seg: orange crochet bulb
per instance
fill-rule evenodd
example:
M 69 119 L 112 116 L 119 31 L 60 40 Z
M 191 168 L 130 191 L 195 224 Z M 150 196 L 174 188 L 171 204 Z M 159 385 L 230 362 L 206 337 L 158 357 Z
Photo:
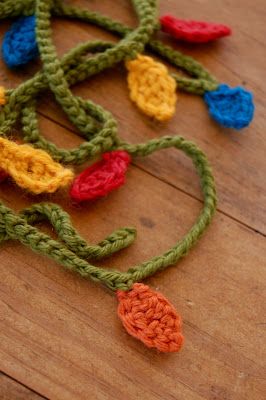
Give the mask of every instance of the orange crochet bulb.
M 119 301 L 118 310 L 118 314 L 125 328 L 129 334 L 143 342 L 148 348 L 155 348 L 162 352 L 178 352 L 183 344 L 184 338 L 181 332 L 181 318 L 176 312 L 174 308 L 163 295 L 150 289 L 149 287 L 141 283 L 135 283 L 130 291 L 125 291 L 117 290 L 117 296 Z

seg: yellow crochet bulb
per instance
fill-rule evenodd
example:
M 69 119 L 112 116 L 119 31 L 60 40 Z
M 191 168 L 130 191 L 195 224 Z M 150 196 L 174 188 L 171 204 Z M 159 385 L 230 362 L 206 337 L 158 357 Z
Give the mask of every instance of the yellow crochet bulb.
M 5 96 L 5 88 L 0 86 L 0 105 L 5 105 L 6 101 Z
M 0 168 L 7 172 L 21 188 L 27 189 L 33 193 L 38 194 L 46 192 L 51 193 L 55 192 L 60 187 L 65 186 L 73 180 L 73 172 L 70 170 L 63 167 L 58 163 L 57 163 L 43 150 L 36 149 L 26 144 L 19 145 L 14 142 L 0 137 Z
M 138 55 L 136 59 L 127 61 L 126 66 L 129 72 L 128 77 L 128 85 L 130 92 L 130 97 L 145 114 L 158 120 L 159 121 L 167 121 L 174 115 L 177 98 L 176 91 L 177 86 L 175 80 L 170 75 L 166 67 L 162 64 L 154 60 L 148 56 Z

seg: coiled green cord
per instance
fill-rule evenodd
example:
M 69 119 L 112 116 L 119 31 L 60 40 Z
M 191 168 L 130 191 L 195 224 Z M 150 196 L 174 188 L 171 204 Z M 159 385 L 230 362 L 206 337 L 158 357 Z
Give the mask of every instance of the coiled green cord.
M 129 245 L 135 239 L 135 229 L 127 228 L 115 232 L 96 246 L 88 245 L 77 233 L 72 226 L 68 215 L 56 204 L 37 204 L 17 215 L 0 202 L 0 240 L 15 239 L 41 254 L 48 256 L 66 267 L 94 280 L 103 283 L 112 290 L 128 290 L 134 282 L 140 281 L 160 270 L 175 263 L 188 252 L 197 241 L 210 223 L 216 207 L 216 195 L 214 181 L 208 161 L 203 152 L 194 144 L 179 136 L 155 139 L 143 144 L 133 145 L 124 142 L 117 136 L 117 123 L 110 113 L 92 102 L 73 95 L 68 87 L 128 58 L 134 58 L 138 52 L 142 52 L 146 44 L 154 51 L 175 65 L 183 68 L 199 79 L 194 79 L 175 77 L 181 87 L 185 90 L 197 93 L 201 93 L 217 85 L 215 79 L 195 61 L 165 46 L 157 41 L 151 41 L 151 36 L 158 26 L 156 0 L 134 0 L 133 4 L 139 19 L 139 25 L 134 31 L 98 14 L 65 6 L 60 1 L 44 0 L 6 0 L 0 6 L 0 18 L 12 16 L 36 14 L 37 23 L 36 32 L 39 49 L 44 69 L 14 90 L 8 90 L 7 101 L 0 114 L 0 125 L 2 134 L 8 135 L 16 121 L 21 117 L 24 141 L 49 152 L 54 159 L 63 163 L 80 164 L 108 150 L 123 149 L 130 153 L 133 157 L 146 156 L 156 151 L 172 147 L 183 151 L 193 162 L 200 178 L 204 201 L 202 210 L 196 222 L 184 237 L 165 253 L 139 265 L 129 268 L 127 272 L 97 267 L 88 262 L 89 259 L 101 259 Z M 36 110 L 36 96 L 49 87 L 55 95 L 57 101 L 62 107 L 70 120 L 77 128 L 86 141 L 77 148 L 70 150 L 59 149 L 40 135 Z M 51 13 L 76 18 L 93 23 L 120 35 L 124 38 L 117 44 L 98 41 L 81 44 L 59 60 L 52 42 L 50 25 Z M 54 227 L 61 241 L 54 240 L 31 225 L 46 217 Z M 94 57 L 86 58 L 87 52 L 98 53 Z
M 114 269 L 107 270 L 90 264 L 86 259 L 91 256 L 95 258 L 95 251 L 79 250 L 88 247 L 83 240 L 79 238 L 70 223 L 69 218 L 58 206 L 51 204 L 40 204 L 22 212 L 22 217 L 18 216 L 11 210 L 0 203 L 0 235 L 1 240 L 15 239 L 39 253 L 48 256 L 67 268 L 77 272 L 84 277 L 88 277 L 95 281 L 101 282 L 113 290 L 128 290 L 134 282 L 140 281 L 160 270 L 175 263 L 186 254 L 197 241 L 210 223 L 216 207 L 216 194 L 213 176 L 207 159 L 203 152 L 198 149 L 196 145 L 179 136 L 151 140 L 145 144 L 133 145 L 125 144 L 118 148 L 128 151 L 134 156 L 146 156 L 158 150 L 174 147 L 181 150 L 191 158 L 200 177 L 202 190 L 204 197 L 204 206 L 196 222 L 185 236 L 174 246 L 161 255 L 139 265 L 129 268 L 127 272 L 120 272 Z M 37 216 L 34 214 L 47 216 L 51 223 L 56 229 L 64 243 L 56 241 L 27 223 L 27 218 L 30 223 L 36 222 Z M 126 233 L 125 238 L 126 242 L 119 236 L 120 249 L 126 247 L 131 241 Z M 108 247 L 97 258 L 109 255 L 113 252 Z M 115 232 L 114 241 L 119 233 Z

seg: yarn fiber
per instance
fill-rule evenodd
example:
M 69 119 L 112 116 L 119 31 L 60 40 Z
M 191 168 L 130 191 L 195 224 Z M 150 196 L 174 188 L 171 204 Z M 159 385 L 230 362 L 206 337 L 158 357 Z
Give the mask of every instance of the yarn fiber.
M 140 18 L 140 26 L 134 31 L 114 21 L 95 13 L 64 5 L 59 1 L 51 5 L 47 2 L 35 11 L 40 25 L 37 29 L 37 38 L 40 42 L 40 48 L 45 67 L 43 71 L 38 73 L 32 78 L 15 89 L 6 91 L 6 104 L 1 113 L 2 118 L 1 132 L 6 135 L 10 133 L 14 125 L 21 115 L 23 140 L 48 152 L 56 161 L 73 164 L 80 164 L 109 150 L 117 141 L 117 123 L 110 114 L 99 106 L 88 100 L 84 100 L 78 97 L 73 98 L 72 94 L 69 89 L 70 86 L 112 66 L 130 55 L 133 59 L 136 55 L 135 50 L 140 52 L 157 25 L 156 9 L 155 2 L 141 0 L 133 3 Z M 48 86 L 54 93 L 57 100 L 64 110 L 72 123 L 77 127 L 79 132 L 87 141 L 77 148 L 72 150 L 59 149 L 52 143 L 43 138 L 39 129 L 36 111 L 36 99 Z M 50 21 L 51 12 L 58 16 L 66 16 L 70 18 L 77 18 L 100 26 L 125 38 L 117 44 L 98 41 L 81 44 L 67 54 L 59 61 L 56 54 L 51 38 Z M 190 57 L 185 56 L 157 41 L 150 41 L 147 46 L 156 53 L 179 68 L 183 68 L 198 79 L 185 78 L 172 74 L 181 89 L 196 93 L 200 93 L 217 87 L 215 80 L 202 66 Z M 0 17 L 14 16 L 24 12 L 28 14 L 34 11 L 34 1 L 25 1 L 14 2 L 10 0 L 5 0 L 4 4 L 0 4 Z M 88 52 L 97 53 L 94 57 L 88 58 L 84 57 Z M 29 7 L 19 7 L 20 2 Z
M 174 263 L 186 254 L 197 241 L 210 222 L 216 207 L 216 197 L 214 181 L 206 156 L 192 143 L 179 136 L 155 139 L 143 144 L 132 145 L 122 141 L 117 135 L 117 124 L 112 115 L 100 106 L 72 94 L 70 86 L 100 72 L 122 61 L 129 62 L 144 50 L 145 45 L 177 66 L 188 70 L 199 79 L 188 80 L 185 85 L 191 91 L 196 80 L 196 92 L 210 86 L 207 82 L 216 87 L 215 79 L 197 62 L 151 39 L 152 34 L 158 26 L 156 1 L 148 0 L 135 0 L 133 4 L 139 20 L 139 25 L 133 30 L 98 14 L 65 5 L 60 1 L 5 0 L 0 6 L 0 16 L 3 18 L 12 16 L 31 15 L 35 12 L 36 22 L 36 36 L 43 69 L 30 79 L 14 89 L 5 92 L 6 102 L 0 113 L 1 134 L 8 135 L 17 121 L 21 120 L 23 139 L 34 146 L 49 153 L 55 161 L 67 164 L 80 164 L 109 151 L 125 151 L 132 157 L 148 156 L 154 152 L 171 147 L 184 151 L 192 160 L 200 176 L 204 198 L 204 206 L 195 224 L 177 244 L 163 254 L 139 265 L 129 268 L 127 272 L 121 272 L 115 269 L 106 269 L 94 266 L 81 256 L 78 247 L 69 246 L 69 242 L 55 241 L 2 204 L 0 208 L 1 224 L 4 237 L 16 239 L 38 252 L 52 258 L 64 266 L 96 281 L 101 282 L 113 290 L 128 290 L 135 283 Z M 46 140 L 40 134 L 36 110 L 37 98 L 43 90 L 49 89 L 54 93 L 56 99 L 85 141 L 76 149 L 65 150 Z M 66 16 L 70 18 L 76 18 L 99 25 L 122 36 L 122 40 L 116 44 L 98 41 L 84 43 L 71 50 L 59 60 L 52 40 L 51 21 L 52 13 L 58 16 Z M 65 214 L 56 210 L 55 216 L 61 221 L 65 219 Z M 129 242 L 128 236 L 120 238 L 121 248 Z M 50 206 L 49 213 L 45 207 L 46 217 L 56 206 Z M 184 88 L 184 81 L 178 79 L 179 85 Z M 88 52 L 95 53 L 91 58 L 86 57 Z M 57 222 L 49 217 L 53 225 Z M 37 212 L 34 206 L 32 213 Z
M 233 128 L 238 130 L 248 126 L 253 118 L 254 112 L 253 95 L 248 91 L 240 87 L 232 88 L 231 89 L 228 85 L 222 84 L 214 91 L 205 93 L 204 98 L 209 108 L 209 112 L 216 122 L 227 128 Z
M 67 268 L 76 271 L 82 275 L 104 284 L 112 290 L 129 290 L 133 284 L 176 262 L 187 253 L 200 237 L 210 223 L 216 207 L 216 197 L 214 181 L 207 158 L 193 143 L 179 136 L 168 136 L 141 144 L 132 145 L 121 140 L 118 136 L 117 123 L 111 114 L 100 106 L 72 94 L 70 86 L 115 65 L 121 61 L 129 63 L 133 60 L 144 50 L 145 46 L 173 64 L 189 72 L 194 78 L 183 78 L 172 75 L 180 87 L 186 90 L 198 93 L 217 87 L 216 80 L 195 60 L 165 46 L 161 42 L 151 40 L 151 36 L 158 26 L 157 13 L 157 2 L 152 0 L 134 0 L 133 5 L 139 20 L 138 26 L 133 30 L 98 14 L 65 5 L 62 1 L 26 0 L 6 0 L 0 4 L 0 18 L 35 15 L 36 24 L 35 29 L 37 42 L 43 69 L 30 79 L 14 89 L 5 91 L 6 102 L 0 113 L 0 125 L 2 135 L 10 135 L 16 122 L 21 122 L 23 140 L 39 150 L 49 153 L 55 163 L 80 164 L 93 159 L 106 152 L 123 151 L 133 158 L 146 156 L 160 150 L 173 147 L 182 151 L 192 159 L 200 177 L 204 199 L 203 209 L 195 223 L 185 236 L 163 254 L 141 264 L 130 268 L 125 272 L 95 266 L 80 254 L 80 246 L 72 245 L 67 238 L 67 230 L 62 229 L 60 240 L 54 240 L 30 224 L 36 221 L 34 214 L 48 216 L 52 226 L 66 224 L 73 231 L 69 219 L 56 205 L 41 207 L 33 206 L 29 221 L 15 213 L 1 203 L 0 216 L 2 235 L 5 239 L 10 238 L 17 240 L 41 254 L 47 255 Z M 84 141 L 79 147 L 70 150 L 60 149 L 53 143 L 46 140 L 40 133 L 36 109 L 38 96 L 47 88 L 51 91 L 71 122 L 75 125 Z M 52 40 L 51 19 L 52 15 L 69 17 L 75 18 L 98 25 L 121 36 L 121 40 L 117 44 L 106 42 L 96 41 L 84 43 L 71 50 L 59 60 Z M 54 165 L 39 179 L 43 185 L 49 171 L 56 174 L 65 171 L 68 180 L 72 179 L 72 172 L 61 166 L 62 170 L 54 170 Z M 130 243 L 133 236 L 132 231 L 123 237 L 119 237 L 119 248 L 123 248 Z M 105 253 L 106 257 L 113 252 L 107 245 Z M 42 167 L 38 166 L 34 173 L 38 174 Z M 48 186 L 48 190 L 52 191 L 56 185 Z M 40 192 L 40 187 L 34 189 L 35 193 Z M 87 53 L 92 53 L 91 57 L 87 57 Z M 28 168 L 25 163 L 24 173 Z M 11 144 L 17 148 L 21 145 Z
M 36 22 L 35 21 L 35 16 L 29 16 L 20 18 L 15 22 L 12 25 L 9 31 L 5 33 L 3 41 L 2 50 L 3 58 L 5 62 L 9 68 L 13 68 L 25 65 L 25 64 L 39 56 L 38 47 L 36 42 L 35 29 Z
M 79 202 L 87 200 L 94 200 L 98 198 L 106 196 L 107 194 L 123 185 L 125 182 L 125 175 L 129 164 L 131 160 L 131 156 L 125 151 L 118 150 L 103 154 L 102 160 L 88 168 L 75 178 L 70 191 L 70 195 L 73 200 Z
M 213 23 L 209 23 L 201 21 L 189 20 L 182 20 L 174 17 L 170 15 L 166 15 L 162 17 L 161 16 L 160 21 L 163 31 L 171 35 L 175 38 L 179 40 L 186 41 L 192 43 L 206 43 L 227 36 L 231 34 L 231 29 L 225 25 Z
M 50 193 L 72 183 L 70 194 L 75 201 L 92 200 L 103 196 L 124 183 L 125 175 L 132 158 L 148 156 L 157 151 L 170 148 L 181 150 L 191 159 L 200 179 L 203 198 L 203 206 L 197 219 L 185 235 L 164 253 L 122 272 L 115 268 L 106 268 L 94 265 L 94 260 L 100 260 L 128 246 L 135 240 L 136 230 L 130 227 L 118 229 L 96 245 L 88 244 L 78 233 L 72 225 L 69 215 L 57 205 L 52 203 L 39 203 L 23 210 L 18 214 L 0 202 L 0 242 L 11 239 L 16 240 L 38 253 L 49 257 L 66 268 L 94 281 L 101 283 L 117 293 L 119 301 L 119 315 L 128 332 L 148 346 L 163 352 L 178 352 L 183 342 L 181 331 L 181 319 L 172 306 L 163 296 L 138 282 L 174 264 L 194 246 L 210 223 L 216 208 L 216 193 L 213 175 L 205 154 L 193 143 L 180 136 L 167 136 L 134 145 L 123 141 L 118 135 L 117 122 L 111 113 L 89 100 L 73 95 L 71 86 L 122 62 L 129 71 L 128 83 L 132 100 L 148 115 L 160 121 L 167 121 L 175 112 L 176 88 L 192 93 L 202 95 L 218 89 L 219 83 L 203 66 L 194 60 L 152 38 L 153 34 L 159 29 L 156 0 L 131 0 L 138 19 L 137 27 L 132 29 L 97 13 L 65 5 L 62 0 L 3 0 L 0 5 L 0 18 L 21 17 L 12 26 L 5 38 L 3 50 L 6 63 L 11 67 L 25 64 L 39 54 L 43 68 L 31 78 L 14 89 L 0 91 L 0 102 L 3 106 L 0 111 L 0 166 L 3 180 L 8 175 L 21 187 L 35 194 L 46 192 Z M 68 150 L 59 148 L 41 135 L 37 113 L 38 97 L 45 91 L 50 91 L 84 141 L 80 146 Z M 120 36 L 118 43 L 98 41 L 88 41 L 72 49 L 59 60 L 53 40 L 51 21 L 53 16 L 73 18 L 94 24 Z M 146 49 L 159 56 L 188 75 L 169 73 L 164 65 L 143 54 Z M 97 159 L 102 156 L 101 160 L 90 166 L 74 179 L 74 172 L 62 165 L 76 165 Z M 55 230 L 57 238 L 53 239 L 34 225 L 46 219 Z M 16 123 L 20 123 L 22 128 L 22 140 L 28 144 L 17 144 L 9 140 Z M 27 39 L 27 45 L 21 39 L 23 34 Z
M 151 57 L 139 55 L 135 59 L 127 62 L 126 65 L 129 72 L 128 79 L 128 84 L 130 91 L 130 96 L 131 98 L 145 114 L 160 121 L 165 121 L 171 118 L 175 112 L 175 106 L 177 98 L 176 93 L 176 89 L 177 85 L 175 80 L 169 74 L 166 67 L 162 64 L 154 61 Z
M 135 282 L 138 282 L 169 266 L 174 264 L 187 253 L 196 243 L 210 223 L 216 208 L 216 194 L 213 176 L 207 159 L 203 152 L 197 148 L 195 144 L 179 136 L 167 137 L 152 140 L 144 144 L 133 145 L 125 144 L 120 146 L 120 150 L 125 150 L 133 156 L 147 156 L 159 150 L 174 147 L 181 150 L 192 159 L 200 178 L 204 199 L 203 207 L 196 221 L 184 237 L 162 255 L 153 258 L 139 265 L 130 267 L 127 272 L 122 272 L 115 269 L 106 269 L 101 267 L 97 267 L 87 261 L 87 257 L 80 257 L 79 246 L 70 246 L 65 234 L 63 234 L 68 231 L 63 230 L 60 238 L 64 240 L 62 243 L 51 238 L 37 229 L 2 203 L 0 203 L 0 220 L 2 240 L 11 239 L 16 239 L 36 252 L 47 256 L 58 262 L 69 270 L 76 271 L 82 276 L 104 284 L 109 288 L 113 290 L 129 290 Z M 49 215 L 49 219 L 59 235 L 60 230 L 55 227 L 67 222 L 73 232 L 69 218 L 66 218 L 66 214 L 57 205 L 52 205 L 49 209 L 45 211 L 45 216 Z M 34 205 L 27 213 L 35 213 Z M 56 207 L 57 213 L 51 216 L 50 213 L 53 214 L 53 207 Z M 42 208 L 40 208 L 38 214 L 43 213 Z M 58 218 L 58 210 L 60 210 L 60 218 Z M 124 242 L 122 238 L 121 240 L 124 248 Z
M 119 302 L 118 311 L 118 315 L 122 322 L 127 332 L 132 336 L 142 341 L 148 348 L 155 348 L 162 352 L 176 352 L 180 350 L 183 344 L 184 338 L 181 332 L 181 318 L 176 312 L 174 308 L 162 294 L 152 290 L 147 286 L 141 283 L 135 283 L 130 291 L 126 292 L 122 291 L 117 291 L 117 295 Z
M 2 87 L 0 87 L 0 106 L 4 105 L 6 104 L 5 89 Z
M 6 174 L 10 175 L 21 188 L 27 189 L 33 193 L 38 194 L 45 192 L 52 193 L 56 191 L 59 187 L 63 187 L 69 184 L 73 179 L 73 173 L 71 170 L 64 168 L 53 160 L 45 151 L 33 148 L 26 144 L 19 145 L 14 142 L 8 140 L 0 137 L 0 167 Z

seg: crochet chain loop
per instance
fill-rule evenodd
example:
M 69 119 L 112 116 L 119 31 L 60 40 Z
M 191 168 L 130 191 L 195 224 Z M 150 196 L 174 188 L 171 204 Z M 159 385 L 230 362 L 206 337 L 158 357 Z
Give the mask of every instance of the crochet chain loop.
M 183 238 L 163 254 L 141 264 L 130 268 L 126 272 L 98 267 L 90 263 L 90 259 L 101 259 L 131 244 L 137 234 L 133 228 L 125 228 L 114 232 L 98 245 L 92 246 L 79 236 L 71 224 L 69 217 L 62 209 L 54 204 L 37 204 L 22 211 L 19 216 L 0 202 L 0 241 L 14 238 L 38 253 L 48 256 L 70 270 L 76 271 L 83 276 L 104 284 L 112 290 L 128 290 L 135 283 L 175 263 L 188 252 L 208 226 L 216 208 L 216 197 L 214 181 L 208 162 L 203 152 L 192 143 L 179 136 L 155 139 L 143 144 L 133 145 L 121 141 L 117 134 L 117 123 L 111 114 L 100 106 L 72 94 L 70 86 L 117 64 L 122 61 L 129 63 L 144 51 L 145 46 L 156 54 L 188 73 L 190 77 L 183 77 L 172 74 L 179 87 L 186 91 L 200 94 L 218 87 L 217 81 L 196 61 L 150 38 L 157 28 L 157 2 L 153 0 L 132 0 L 133 5 L 139 20 L 138 27 L 132 29 L 99 14 L 64 5 L 61 0 L 6 0 L 0 3 L 0 18 L 36 15 L 36 37 L 43 67 L 36 75 L 16 88 L 5 93 L 5 103 L 0 112 L 1 135 L 8 135 L 19 118 L 21 118 L 24 140 L 37 148 L 47 151 L 54 160 L 68 164 L 80 164 L 109 150 L 126 151 L 133 157 L 146 156 L 156 151 L 172 147 L 182 151 L 191 158 L 200 177 L 204 200 L 204 205 L 196 222 Z M 72 123 L 78 128 L 78 133 L 87 140 L 76 148 L 68 150 L 60 149 L 40 135 L 36 110 L 37 96 L 46 89 L 50 89 Z M 97 41 L 84 43 L 71 50 L 59 60 L 52 38 L 51 14 L 79 19 L 94 24 L 119 35 L 122 39 L 117 43 Z M 57 232 L 59 240 L 55 240 L 32 225 L 42 219 L 48 219 Z
M 178 88 L 191 93 L 202 95 L 207 91 L 214 90 L 218 87 L 218 82 L 202 65 L 191 57 L 187 56 L 176 50 L 175 50 L 158 40 L 150 40 L 147 44 L 147 48 L 155 54 L 160 56 L 174 66 L 183 69 L 194 78 L 185 77 L 173 73 L 172 75 L 178 83 Z M 65 5 L 59 0 L 53 11 L 54 15 L 78 19 L 93 24 L 102 28 L 121 37 L 125 37 L 132 29 L 117 21 L 114 21 L 106 16 L 103 16 L 96 12 L 92 12 L 78 8 Z
M 27 222 L 29 224 L 38 223 L 46 219 L 49 221 L 54 228 L 62 242 L 64 242 L 69 249 L 77 254 L 79 257 L 89 259 L 101 259 L 114 253 L 130 245 L 136 238 L 136 228 L 122 228 L 114 232 L 97 245 L 88 245 L 86 241 L 78 235 L 76 231 L 72 226 L 69 215 L 57 205 L 52 203 L 41 203 L 39 204 L 35 204 L 29 208 L 24 209 L 20 214 Z
M 140 281 L 167 267 L 175 263 L 188 252 L 191 247 L 195 244 L 210 223 L 216 207 L 216 195 L 214 181 L 210 167 L 206 157 L 202 151 L 198 149 L 196 145 L 179 136 L 151 140 L 145 144 L 132 145 L 124 143 L 120 145 L 119 149 L 127 151 L 133 156 L 146 156 L 158 150 L 174 147 L 181 150 L 191 158 L 200 177 L 204 200 L 203 208 L 196 222 L 185 236 L 173 247 L 168 250 L 162 255 L 156 257 L 137 266 L 129 268 L 127 272 L 123 272 L 113 269 L 106 269 L 92 265 L 86 259 L 91 258 L 100 258 L 109 255 L 118 249 L 126 247 L 134 238 L 135 232 L 131 230 L 124 230 L 116 232 L 96 247 L 89 246 L 83 239 L 79 237 L 70 222 L 68 215 L 57 206 L 53 204 L 35 205 L 23 211 L 20 216 L 16 214 L 0 202 L 0 240 L 15 239 L 39 253 L 48 256 L 67 268 L 77 272 L 84 277 L 101 282 L 114 291 L 130 289 L 135 282 Z M 49 219 L 56 230 L 62 242 L 56 241 L 30 224 L 37 221 L 44 216 Z
M 137 32 L 135 32 L 135 40 L 132 45 L 132 39 L 129 35 L 130 43 L 127 47 L 127 51 L 134 51 L 131 55 L 133 58 L 137 53 L 142 51 L 146 42 L 148 49 L 160 56 L 175 66 L 183 69 L 198 79 L 183 77 L 176 74 L 172 74 L 176 80 L 179 88 L 189 92 L 202 95 L 207 91 L 215 90 L 218 86 L 217 80 L 199 63 L 192 58 L 170 48 L 159 41 L 152 40 L 148 41 L 149 37 L 158 26 L 156 19 L 156 1 L 142 2 L 133 1 L 138 15 L 141 16 L 152 9 L 152 13 L 148 13 L 142 21 Z M 127 37 L 132 31 L 132 29 L 120 23 L 98 13 L 66 5 L 61 1 L 57 0 L 53 5 L 51 11 L 55 15 L 82 20 L 96 25 L 122 37 Z M 5 0 L 4 4 L 0 4 L 0 18 L 23 15 L 32 15 L 35 11 L 35 0 Z M 99 71 L 112 66 L 116 63 L 122 60 L 124 56 L 128 56 L 128 53 L 123 53 L 125 50 L 125 42 L 123 41 L 111 51 L 99 55 L 90 61 L 89 65 L 93 68 Z M 144 3 L 147 7 L 142 7 Z
M 34 77 L 23 83 L 15 89 L 6 92 L 6 105 L 2 108 L 0 115 L 1 135 L 8 135 L 18 119 L 21 115 L 24 140 L 37 148 L 45 150 L 52 156 L 54 160 L 68 164 L 80 164 L 104 152 L 115 148 L 119 142 L 117 135 L 117 124 L 112 115 L 99 106 L 88 100 L 84 100 L 77 96 L 73 96 L 68 87 L 102 71 L 125 59 L 135 57 L 137 52 L 142 51 L 146 43 L 148 48 L 174 65 L 187 71 L 194 78 L 188 78 L 172 74 L 180 89 L 195 93 L 202 94 L 207 90 L 213 90 L 217 88 L 217 82 L 202 66 L 190 57 L 185 56 L 158 41 L 150 40 L 151 35 L 157 27 L 156 8 L 156 1 L 149 0 L 137 0 L 133 2 L 135 9 L 140 20 L 139 26 L 133 30 L 100 14 L 64 5 L 62 1 L 37 1 L 35 11 L 35 0 L 5 0 L 0 6 L 0 19 L 9 16 L 30 15 L 36 11 L 37 15 L 37 38 L 40 52 L 44 66 L 43 71 L 37 73 Z M 72 123 L 78 128 L 78 133 L 87 140 L 77 148 L 69 150 L 61 149 L 41 136 L 38 124 L 36 110 L 36 97 L 48 87 L 51 89 Z M 89 42 L 79 45 L 67 54 L 59 61 L 51 38 L 50 19 L 50 12 L 56 15 L 79 19 L 99 26 L 123 37 L 121 41 L 116 44 L 101 41 Z M 89 58 L 85 57 L 89 52 L 98 54 Z

